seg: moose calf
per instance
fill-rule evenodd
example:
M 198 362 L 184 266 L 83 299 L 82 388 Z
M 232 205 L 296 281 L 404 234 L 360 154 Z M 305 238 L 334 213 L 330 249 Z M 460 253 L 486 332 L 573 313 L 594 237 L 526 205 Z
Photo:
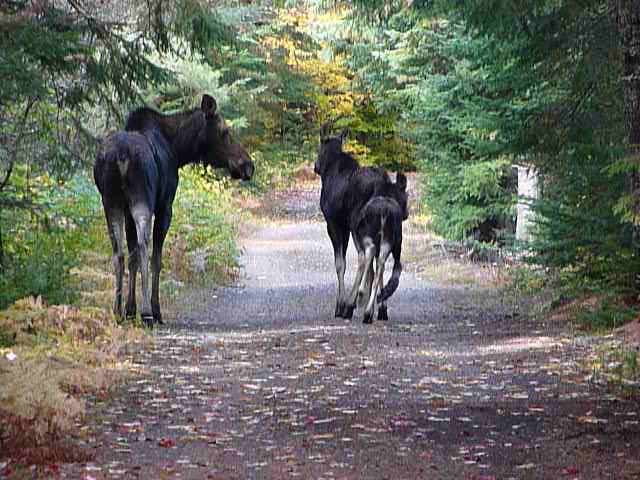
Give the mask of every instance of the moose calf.
M 361 300 L 361 305 L 366 304 L 363 323 L 371 323 L 373 318 L 375 299 L 379 305 L 378 320 L 388 320 L 386 301 L 397 289 L 402 268 L 401 259 L 402 237 L 402 222 L 408 218 L 407 195 L 406 190 L 407 178 L 399 172 L 395 183 L 387 183 L 380 185 L 372 198 L 367 202 L 354 219 L 351 229 L 358 253 L 359 260 L 358 270 L 347 308 L 354 308 L 358 296 Z M 394 265 L 391 277 L 386 286 L 382 287 L 385 264 L 390 254 L 394 255 Z M 370 279 L 372 274 L 374 276 L 372 285 Z M 374 273 L 374 259 L 376 264 Z

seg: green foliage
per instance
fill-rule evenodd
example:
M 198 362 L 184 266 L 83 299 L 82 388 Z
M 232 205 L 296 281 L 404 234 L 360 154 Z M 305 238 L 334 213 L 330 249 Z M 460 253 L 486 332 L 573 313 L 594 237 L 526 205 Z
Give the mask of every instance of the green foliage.
M 579 324 L 588 329 L 597 331 L 608 330 L 619 327 L 636 317 L 638 313 L 636 308 L 631 308 L 606 298 L 596 309 L 592 310 L 591 309 L 583 311 L 578 314 L 576 319 Z
M 504 136 L 500 134 L 502 119 L 511 113 L 508 102 L 502 99 L 506 87 L 499 82 L 488 82 L 489 78 L 500 77 L 491 62 L 500 51 L 487 38 L 475 38 L 464 30 L 464 26 L 454 21 L 432 18 L 413 9 L 399 10 L 400 4 L 388 5 L 385 20 L 380 26 L 367 23 L 360 25 L 365 35 L 338 42 L 338 48 L 349 55 L 349 63 L 356 72 L 359 87 L 372 92 L 372 104 L 392 122 L 388 130 L 399 129 L 415 148 L 415 153 L 409 157 L 422 172 L 425 186 L 424 197 L 427 210 L 432 214 L 432 224 L 436 232 L 451 239 L 462 240 L 474 234 L 482 239 L 497 238 L 491 227 L 503 227 L 513 222 L 515 191 L 511 178 L 510 158 Z M 372 5 L 357 4 L 368 10 Z M 365 16 L 368 23 L 370 19 L 369 11 Z
M 69 269 L 75 264 L 73 255 L 65 251 L 65 239 L 57 232 L 56 234 L 25 234 L 22 239 L 21 252 L 13 256 L 11 262 L 5 266 L 0 279 L 0 308 L 4 308 L 16 299 L 31 295 L 36 296 L 41 295 L 49 301 L 59 303 L 65 303 L 72 300 L 73 292 L 70 287 Z M 57 251 L 56 255 L 50 254 Z
M 67 184 L 57 184 L 46 176 L 29 179 L 25 178 L 26 171 L 18 171 L 15 175 L 15 185 L 23 187 L 33 208 L 29 211 L 20 209 L 12 210 L 6 209 L 0 210 L 0 224 L 6 226 L 3 230 L 3 245 L 6 258 L 0 273 L 0 309 L 5 308 L 15 300 L 28 296 L 41 296 L 51 303 L 65 303 L 73 300 L 77 295 L 70 273 L 71 268 L 79 264 L 81 251 L 92 248 L 91 237 L 87 235 L 88 227 L 98 217 L 100 205 L 95 193 L 95 189 L 84 176 L 77 176 Z
M 369 1 L 354 1 L 356 21 L 364 19 L 359 42 L 341 42 L 342 50 L 350 53 L 350 63 L 358 72 L 358 79 L 376 94 L 376 103 L 386 110 L 401 111 L 406 134 L 417 144 L 418 165 L 425 175 L 424 202 L 433 215 L 433 225 L 440 234 L 459 240 L 487 220 L 511 218 L 514 199 L 508 181 L 508 165 L 514 163 L 535 166 L 542 175 L 543 200 L 534 206 L 539 224 L 533 244 L 527 246 L 536 263 L 562 270 L 572 282 L 589 281 L 600 287 L 626 290 L 634 286 L 634 274 L 638 271 L 637 246 L 632 242 L 633 198 L 626 193 L 625 177 L 638 167 L 622 157 L 625 137 L 621 84 L 621 51 L 614 17 L 606 0 L 499 3 L 489 0 L 461 3 L 448 0 L 414 1 L 408 6 L 394 0 Z
M 165 255 L 169 268 L 168 275 L 172 275 L 179 280 L 201 281 L 212 280 L 222 284 L 234 275 L 239 253 L 235 240 L 235 224 L 231 222 L 232 198 L 227 179 L 217 179 L 211 169 L 203 169 L 199 167 L 184 167 L 180 180 L 180 187 L 174 205 L 172 226 L 167 237 Z
M 16 334 L 4 326 L 0 326 L 0 349 L 14 346 L 16 343 Z
M 640 366 L 638 362 L 638 352 L 634 350 L 624 352 L 623 370 L 623 374 L 633 379 L 638 379 L 640 371 Z
M 399 134 L 397 123 L 400 116 L 396 113 L 382 113 L 373 101 L 365 96 L 359 104 L 354 105 L 351 117 L 339 120 L 334 127 L 345 129 L 349 132 L 350 140 L 355 143 L 351 147 L 362 165 L 373 165 L 396 171 L 410 171 L 415 170 L 414 147 Z
M 196 0 L 183 0 L 176 5 L 176 18 L 172 32 L 175 35 L 180 38 L 184 38 L 192 49 L 204 56 L 208 55 L 212 51 L 221 49 L 223 46 L 234 43 L 235 39 L 233 30 L 228 23 L 221 18 L 217 11 L 212 11 L 208 5 Z
M 597 156 L 590 161 L 585 159 L 579 167 L 546 183 L 545 198 L 532 206 L 537 214 L 537 222 L 534 239 L 528 247 L 535 253 L 534 261 L 551 267 L 565 269 L 579 279 L 586 280 L 602 288 L 627 290 L 633 288 L 634 279 L 640 265 L 632 240 L 632 224 L 622 223 L 614 210 L 620 194 L 625 189 L 625 178 L 621 175 L 605 175 L 601 173 L 601 156 Z
M 501 96 L 500 86 L 486 81 L 493 73 L 485 62 L 491 48 L 484 39 L 475 40 L 464 36 L 456 25 L 444 25 L 440 27 L 449 33 L 440 36 L 441 45 L 437 49 L 440 57 L 451 63 L 450 68 L 428 74 L 413 86 L 406 88 L 404 94 L 413 101 L 409 123 L 416 124 L 411 133 L 418 146 L 419 163 L 425 175 L 425 198 L 429 210 L 434 214 L 434 230 L 447 237 L 458 240 L 464 239 L 484 224 L 506 225 L 513 216 L 515 188 L 509 180 L 511 175 L 511 162 L 499 131 L 501 117 L 507 114 L 508 105 L 495 99 Z M 474 51 L 475 61 L 469 58 L 469 51 Z

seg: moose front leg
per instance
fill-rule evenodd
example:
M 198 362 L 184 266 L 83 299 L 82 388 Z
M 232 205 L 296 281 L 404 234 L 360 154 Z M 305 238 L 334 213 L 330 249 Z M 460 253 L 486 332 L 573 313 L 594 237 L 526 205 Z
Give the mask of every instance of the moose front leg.
M 159 294 L 160 274 L 162 267 L 162 252 L 163 246 L 170 224 L 172 216 L 172 211 L 170 208 L 166 211 L 156 215 L 154 222 L 153 235 L 152 273 L 152 288 L 151 303 L 153 318 L 154 322 L 163 324 L 159 299 Z
M 333 245 L 335 265 L 338 283 L 338 288 L 335 312 L 335 317 L 344 317 L 346 304 L 345 299 L 344 277 L 346 268 L 346 253 L 348 246 L 349 237 L 347 228 L 342 229 L 329 223 L 327 226 L 329 235 Z

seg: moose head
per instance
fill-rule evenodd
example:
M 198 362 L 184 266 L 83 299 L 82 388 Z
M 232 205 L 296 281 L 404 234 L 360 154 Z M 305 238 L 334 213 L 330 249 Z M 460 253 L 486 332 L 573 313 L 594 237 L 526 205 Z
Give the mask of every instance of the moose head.
M 320 143 L 318 149 L 318 155 L 314 167 L 315 174 L 322 175 L 323 173 L 331 163 L 340 159 L 343 152 L 343 145 L 348 134 L 347 130 L 343 130 L 339 136 L 329 136 L 330 123 L 326 123 L 321 127 L 320 136 Z
M 234 140 L 229 127 L 221 114 L 217 112 L 217 101 L 209 95 L 205 94 L 202 98 L 201 105 L 205 124 L 198 138 L 200 149 L 207 164 L 217 168 L 226 168 L 234 179 L 248 180 L 254 175 L 254 165 L 250 156 L 241 144 Z

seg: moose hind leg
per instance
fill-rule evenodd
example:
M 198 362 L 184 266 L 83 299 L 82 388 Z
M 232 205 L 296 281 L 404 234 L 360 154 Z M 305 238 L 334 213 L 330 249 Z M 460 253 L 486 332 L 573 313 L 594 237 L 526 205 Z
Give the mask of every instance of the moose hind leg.
M 384 267 L 387 259 L 390 253 L 390 249 L 388 244 L 382 243 L 378 257 L 376 260 L 376 271 L 374 277 L 372 289 L 369 296 L 367 307 L 366 305 L 363 323 L 371 323 L 373 316 L 376 298 L 378 291 L 382 286 L 384 273 Z
M 358 286 L 357 299 L 358 307 L 362 308 L 367 304 L 370 293 L 373 274 L 373 263 L 375 255 L 375 246 L 371 238 L 367 237 L 363 241 L 364 247 L 364 267 L 362 276 Z
M 122 318 L 122 305 L 124 265 L 123 237 L 124 217 L 124 212 L 120 209 L 105 209 L 108 231 L 112 246 L 112 261 L 114 266 L 115 276 L 115 287 L 113 309 L 114 314 L 119 318 Z
M 137 235 L 139 262 L 141 277 L 141 295 L 142 299 L 141 312 L 142 322 L 150 326 L 153 322 L 153 318 L 151 306 L 149 299 L 148 277 L 149 269 L 149 259 L 148 250 L 151 226 L 151 214 L 148 208 L 143 206 L 132 207 L 132 216 L 135 222 Z
M 126 318 L 136 318 L 136 279 L 139 263 L 138 241 L 137 236 L 136 226 L 134 221 L 130 214 L 127 214 L 125 218 L 125 227 L 128 250 L 129 255 L 128 260 L 128 270 L 129 274 L 128 281 L 128 294 L 125 309 Z
M 371 284 L 369 280 L 373 275 L 373 265 L 375 253 L 375 245 L 370 241 L 365 248 L 364 270 L 358 290 L 358 298 L 359 308 L 369 304 L 368 303 L 369 298 L 371 295 Z M 367 313 L 368 310 L 365 310 L 364 323 L 371 323 L 371 318 L 368 318 Z
M 378 319 L 381 320 L 388 320 L 387 301 L 397 288 L 402 270 L 401 255 L 401 241 L 397 241 L 392 250 L 392 254 L 394 258 L 394 264 L 392 274 L 386 286 L 382 287 L 382 283 L 381 286 L 380 293 L 376 299 L 379 304 Z
M 364 308 L 368 301 L 369 296 L 369 292 L 371 291 L 374 273 L 373 264 L 367 271 L 362 280 L 360 288 L 357 295 L 357 304 L 358 308 Z
M 162 266 L 162 250 L 165 238 L 168 231 L 172 215 L 170 208 L 167 213 L 157 214 L 154 221 L 153 234 L 152 273 L 152 290 L 151 301 L 152 313 L 154 321 L 161 324 L 163 323 L 162 318 L 159 300 L 159 292 L 160 274 Z

